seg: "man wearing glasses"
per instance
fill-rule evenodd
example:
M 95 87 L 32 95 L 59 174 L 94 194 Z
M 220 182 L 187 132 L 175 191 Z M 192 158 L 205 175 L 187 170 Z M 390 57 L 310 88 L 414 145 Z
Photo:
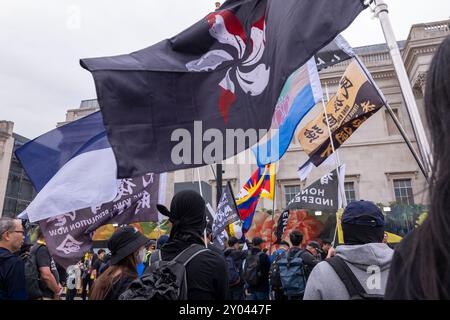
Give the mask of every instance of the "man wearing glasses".
M 19 251 L 24 241 L 24 231 L 21 221 L 17 219 L 5 218 L 0 218 L 0 300 L 26 300 L 27 298 L 25 273 L 23 261 L 14 254 L 15 252 Z

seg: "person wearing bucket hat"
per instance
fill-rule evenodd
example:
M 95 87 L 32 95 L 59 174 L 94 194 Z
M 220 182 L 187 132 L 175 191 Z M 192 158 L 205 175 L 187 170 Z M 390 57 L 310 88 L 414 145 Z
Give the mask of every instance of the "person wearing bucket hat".
M 363 200 L 352 202 L 345 208 L 341 220 L 345 245 L 337 246 L 335 256 L 320 263 L 313 270 L 306 285 L 304 300 L 337 300 L 360 299 L 380 299 L 384 296 L 392 258 L 394 252 L 387 244 L 383 243 L 385 218 L 382 212 L 373 202 Z
M 167 261 L 171 260 L 184 250 L 193 244 L 197 244 L 204 249 L 205 245 L 203 238 L 204 231 L 206 227 L 206 207 L 204 199 L 197 192 L 189 190 L 178 192 L 171 201 L 170 210 L 162 205 L 157 205 L 158 210 L 164 215 L 168 217 L 172 225 L 169 239 L 161 249 L 161 256 L 162 260 Z M 228 281 L 227 270 L 224 256 L 209 249 L 209 250 L 200 253 L 188 263 L 186 267 L 188 295 L 188 300 L 223 300 L 227 298 L 228 290 Z
M 110 267 L 101 274 L 99 278 L 95 281 L 92 291 L 89 297 L 90 300 L 118 300 L 119 296 L 126 290 L 131 282 L 138 277 L 137 269 L 137 265 L 143 261 L 146 251 L 145 246 L 151 241 L 147 238 L 135 228 L 131 226 L 122 226 L 115 231 L 108 242 L 108 248 L 111 252 Z

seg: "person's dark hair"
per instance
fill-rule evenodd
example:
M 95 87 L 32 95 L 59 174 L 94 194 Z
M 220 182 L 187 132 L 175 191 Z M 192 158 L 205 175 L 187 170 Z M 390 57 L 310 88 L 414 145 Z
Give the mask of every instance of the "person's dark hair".
M 430 180 L 430 211 L 424 223 L 415 231 L 419 234 L 411 239 L 411 250 L 404 262 L 402 274 L 406 277 L 406 285 L 404 289 L 409 296 L 414 296 L 415 290 L 420 290 L 422 295 L 427 299 L 450 299 L 450 294 L 448 286 L 450 274 L 446 268 L 450 262 L 450 254 L 446 239 L 450 239 L 450 123 L 450 37 L 447 37 L 436 52 L 428 72 L 425 95 L 425 109 L 427 122 L 430 129 L 433 158 L 432 176 Z M 413 277 L 419 273 L 419 283 L 415 283 Z
M 298 246 L 302 243 L 303 239 L 303 235 L 300 231 L 296 230 L 295 230 L 291 232 L 289 236 L 291 242 L 293 246 Z
M 137 263 L 134 252 L 120 261 L 116 264 L 109 266 L 100 276 L 95 282 L 93 286 L 92 290 L 89 296 L 89 300 L 104 300 L 107 296 L 111 290 L 113 286 L 117 283 L 124 274 L 128 275 L 135 279 L 138 277 L 137 270 Z
M 233 247 L 236 243 L 239 243 L 239 240 L 235 237 L 230 237 L 228 241 L 228 245 L 229 247 Z
M 252 239 L 252 245 L 255 247 L 260 245 L 264 242 L 262 238 L 258 237 L 256 237 Z
M 99 257 L 100 255 L 101 254 L 107 252 L 103 249 L 99 249 L 97 253 L 98 255 Z

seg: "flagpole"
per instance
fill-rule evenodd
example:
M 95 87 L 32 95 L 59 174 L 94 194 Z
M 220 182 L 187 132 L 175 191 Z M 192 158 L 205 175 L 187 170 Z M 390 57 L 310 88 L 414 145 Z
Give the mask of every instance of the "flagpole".
M 197 168 L 197 172 L 198 178 L 199 187 L 200 195 L 203 197 L 202 187 L 201 184 L 199 168 Z M 207 238 L 206 227 L 204 230 L 204 239 L 206 249 L 208 247 L 207 244 Z
M 273 238 L 273 232 L 272 232 L 274 221 L 275 212 L 276 194 L 276 180 L 274 176 L 275 181 L 274 184 L 273 197 L 272 216 L 272 220 L 270 238 L 269 255 L 271 255 L 272 246 Z M 276 162 L 275 165 L 274 171 L 276 172 Z M 269 173 L 270 175 L 270 171 L 269 169 Z
M 332 148 L 333 153 L 336 155 L 335 160 L 337 168 L 336 168 L 338 184 L 338 193 L 340 193 L 341 201 L 342 199 L 341 206 L 337 209 L 339 210 L 346 207 L 347 205 L 347 201 L 345 193 L 345 190 L 342 190 L 340 171 L 339 169 L 341 165 L 339 155 L 335 149 L 333 140 L 330 126 L 325 103 L 323 99 L 322 100 L 322 105 L 323 107 L 326 120 L 328 132 L 329 132 L 329 137 Z M 332 242 L 332 247 L 335 247 L 336 243 L 336 236 L 338 228 L 338 224 L 336 219 L 336 225 Z M 325 83 L 325 90 L 327 97 L 327 104 L 329 101 L 328 87 Z M 336 214 L 337 216 L 337 211 Z
M 407 110 L 412 124 L 414 133 L 416 137 L 425 168 L 428 174 L 427 177 L 431 172 L 433 158 L 432 160 L 431 150 L 425 131 L 412 90 L 399 48 L 395 37 L 388 13 L 388 7 L 384 0 L 375 0 L 375 16 L 379 18 L 384 35 L 389 48 L 394 67 L 396 71 L 403 97 L 405 101 Z
M 335 159 L 337 175 L 338 183 L 338 189 L 342 200 L 341 207 L 340 209 L 347 206 L 347 202 L 344 190 L 342 190 L 340 173 L 340 169 L 339 169 L 341 165 L 340 159 L 336 149 L 335 148 L 332 136 L 331 128 L 330 126 L 324 99 L 322 99 L 322 104 L 324 111 L 327 127 L 329 135 L 330 143 L 332 148 L 333 154 L 337 155 L 336 156 Z M 325 83 L 325 89 L 327 97 L 327 103 L 329 102 L 328 89 L 327 85 Z

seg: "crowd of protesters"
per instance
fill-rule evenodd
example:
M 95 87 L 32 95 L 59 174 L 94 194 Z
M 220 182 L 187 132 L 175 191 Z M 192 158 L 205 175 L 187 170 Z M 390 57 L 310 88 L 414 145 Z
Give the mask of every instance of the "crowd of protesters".
M 251 242 L 243 242 L 233 237 L 227 240 L 225 251 L 214 246 L 211 231 L 207 228 L 205 200 L 195 191 L 181 191 L 172 199 L 170 210 L 158 204 L 158 210 L 169 219 L 172 225 L 170 236 L 163 236 L 153 243 L 132 226 L 120 226 L 108 241 L 108 254 L 103 250 L 87 253 L 83 259 L 68 268 L 62 276 L 46 245 L 41 232 L 35 244 L 24 244 L 24 229 L 20 219 L 0 218 L 0 300 L 39 299 L 43 300 L 60 299 L 64 284 L 67 288 L 66 299 L 71 301 L 81 290 L 81 298 L 93 300 L 146 300 L 151 299 L 226 300 L 297 300 L 400 299 L 450 299 L 449 253 L 445 240 L 450 238 L 450 184 L 450 77 L 450 37 L 445 40 L 436 53 L 428 73 L 425 108 L 433 145 L 433 173 L 430 184 L 430 212 L 424 223 L 404 239 L 394 251 L 386 243 L 384 226 L 385 218 L 380 209 L 371 201 L 353 201 L 345 208 L 341 220 L 344 244 L 334 248 L 331 242 L 304 241 L 302 232 L 292 231 L 286 241 L 279 243 L 276 251 L 270 256 L 262 249 L 263 239 L 255 237 Z

